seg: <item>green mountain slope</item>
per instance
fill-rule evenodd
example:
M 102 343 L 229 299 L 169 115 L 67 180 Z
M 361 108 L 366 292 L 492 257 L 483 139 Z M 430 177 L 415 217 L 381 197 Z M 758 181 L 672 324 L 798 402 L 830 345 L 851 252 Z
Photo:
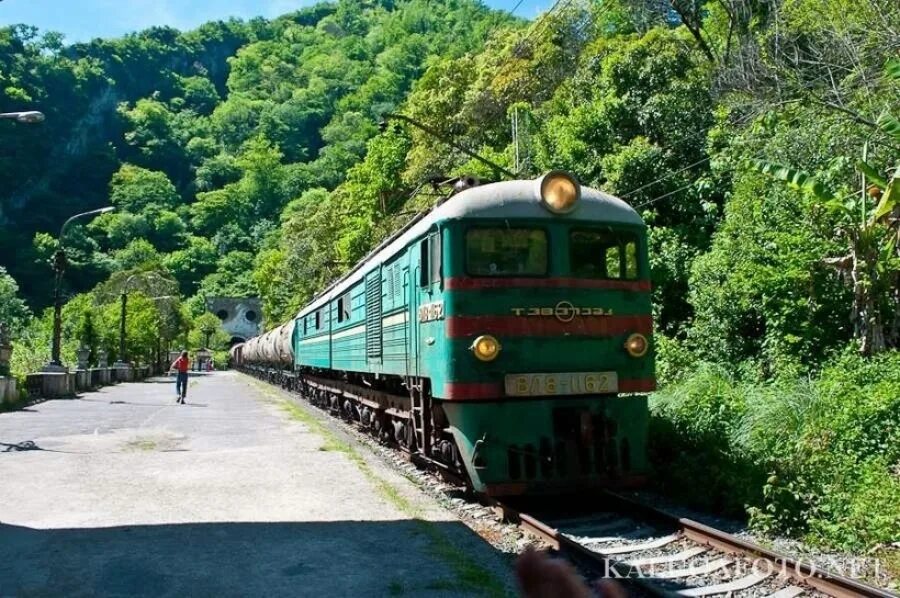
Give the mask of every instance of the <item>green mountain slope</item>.
M 71 234 L 72 291 L 87 291 L 114 271 L 156 259 L 172 271 L 187 296 L 196 293 L 205 277 L 219 271 L 218 282 L 233 274 L 245 280 L 210 284 L 222 292 L 255 293 L 249 274 L 252 258 L 277 226 L 283 205 L 312 187 L 334 188 L 364 155 L 367 140 L 375 134 L 378 113 L 397 107 L 429 61 L 441 56 L 456 56 L 478 49 L 490 30 L 510 21 L 471 0 L 383 2 L 346 1 L 319 5 L 277 19 L 210 23 L 188 33 L 160 27 L 118 39 L 63 46 L 57 36 L 24 27 L 0 30 L 0 107 L 40 109 L 48 116 L 45 125 L 28 129 L 1 122 L 0 175 L 4 191 L 0 205 L 0 263 L 15 277 L 30 304 L 44 307 L 51 298 L 46 260 L 52 241 L 38 232 L 54 234 L 67 216 L 112 202 L 119 210 Z

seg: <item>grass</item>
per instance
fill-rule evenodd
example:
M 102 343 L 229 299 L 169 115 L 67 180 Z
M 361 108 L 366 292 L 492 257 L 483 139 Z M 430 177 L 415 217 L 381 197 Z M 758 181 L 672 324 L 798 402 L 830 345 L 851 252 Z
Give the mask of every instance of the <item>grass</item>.
M 126 443 L 126 449 L 133 451 L 154 451 L 158 446 L 156 441 L 149 439 L 135 439 Z
M 308 410 L 288 399 L 263 382 L 251 379 L 256 387 L 292 419 L 301 423 L 324 440 L 318 451 L 341 453 L 353 463 L 373 485 L 380 496 L 414 522 L 416 531 L 421 533 L 428 541 L 430 553 L 448 566 L 456 576 L 456 580 L 440 580 L 432 583 L 446 585 L 446 587 L 427 589 L 445 589 L 453 591 L 475 591 L 491 596 L 506 596 L 507 592 L 503 583 L 487 569 L 481 566 L 468 555 L 453 544 L 451 540 L 434 524 L 424 519 L 422 511 L 408 499 L 400 493 L 398 489 L 375 473 L 369 464 L 352 445 L 340 439 L 334 431 Z M 400 595 L 406 590 L 395 580 L 389 586 L 388 590 L 391 595 Z
M 895 469 L 900 461 L 900 352 L 892 351 L 869 359 L 850 353 L 835 358 L 813 377 L 786 376 L 762 381 L 738 376 L 719 366 L 702 366 L 655 395 L 652 406 L 651 453 L 657 467 L 656 480 L 663 492 L 686 499 L 695 506 L 747 516 L 755 531 L 800 539 L 815 545 L 857 554 L 881 550 L 890 571 L 896 572 L 900 553 L 894 543 L 900 536 L 900 472 Z M 695 492 L 700 483 L 705 492 Z

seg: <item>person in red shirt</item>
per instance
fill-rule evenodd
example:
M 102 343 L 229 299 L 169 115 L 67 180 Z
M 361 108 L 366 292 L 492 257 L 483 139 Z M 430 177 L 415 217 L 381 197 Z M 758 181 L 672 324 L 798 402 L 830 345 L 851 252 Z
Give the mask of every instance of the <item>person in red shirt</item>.
M 170 367 L 170 371 L 176 370 L 176 403 L 185 404 L 188 382 L 188 374 L 190 363 L 187 351 L 183 351 L 177 360 L 174 361 Z

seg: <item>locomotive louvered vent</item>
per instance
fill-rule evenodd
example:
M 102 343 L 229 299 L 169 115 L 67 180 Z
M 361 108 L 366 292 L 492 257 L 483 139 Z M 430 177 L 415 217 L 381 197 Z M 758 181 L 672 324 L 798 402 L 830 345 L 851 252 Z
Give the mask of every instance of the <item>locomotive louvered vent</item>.
M 392 276 L 392 280 L 394 289 L 393 296 L 396 299 L 400 298 L 402 294 L 403 290 L 403 286 L 401 282 L 401 273 L 400 269 L 399 264 L 395 264 L 393 268 Z
M 392 300 L 395 296 L 397 291 L 395 281 L 394 274 L 397 270 L 397 265 L 393 264 L 387 268 L 386 278 L 388 285 L 388 297 Z
M 382 290 L 381 273 L 380 268 L 368 274 L 365 281 L 366 299 L 366 353 L 369 358 L 379 358 L 382 354 Z

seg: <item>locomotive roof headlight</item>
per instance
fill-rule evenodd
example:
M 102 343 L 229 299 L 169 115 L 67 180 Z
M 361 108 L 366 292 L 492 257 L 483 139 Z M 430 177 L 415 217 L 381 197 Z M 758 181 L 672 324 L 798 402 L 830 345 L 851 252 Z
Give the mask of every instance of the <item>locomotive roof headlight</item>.
M 629 336 L 624 345 L 627 352 L 633 357 L 637 358 L 645 356 L 649 349 L 649 343 L 646 337 L 639 333 L 634 333 Z
M 539 195 L 542 203 L 548 210 L 556 214 L 567 214 L 574 210 L 581 195 L 581 189 L 579 184 L 572 175 L 563 171 L 552 171 L 538 180 L 539 184 Z
M 499 354 L 502 348 L 500 342 L 494 337 L 490 335 L 483 335 L 476 338 L 470 348 L 476 357 L 480 360 L 486 362 L 493 361 Z

